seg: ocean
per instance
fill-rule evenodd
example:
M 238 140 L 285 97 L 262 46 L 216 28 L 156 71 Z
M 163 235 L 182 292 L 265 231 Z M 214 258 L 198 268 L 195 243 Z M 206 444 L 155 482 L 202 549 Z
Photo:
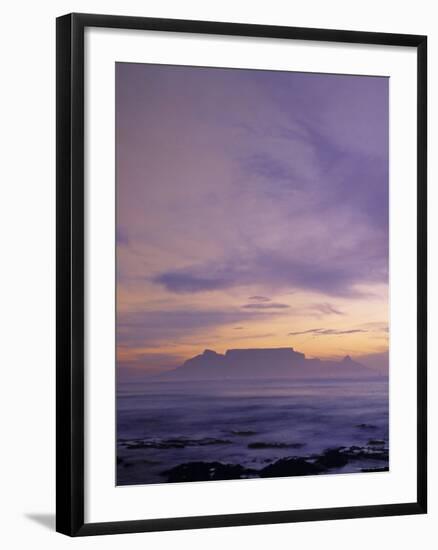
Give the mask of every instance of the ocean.
M 117 485 L 152 484 L 179 481 L 204 481 L 210 479 L 226 479 L 291 475 L 311 475 L 384 471 L 389 468 L 388 397 L 388 382 L 385 377 L 350 380 L 331 379 L 323 380 L 235 380 L 224 383 L 211 381 L 207 382 L 169 381 L 119 382 L 117 394 Z

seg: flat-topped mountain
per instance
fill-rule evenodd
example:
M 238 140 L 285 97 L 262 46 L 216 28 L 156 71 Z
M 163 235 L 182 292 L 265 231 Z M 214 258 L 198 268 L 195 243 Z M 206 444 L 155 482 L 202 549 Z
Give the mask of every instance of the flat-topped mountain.
M 189 380 L 214 380 L 260 378 L 322 378 L 341 377 L 345 378 L 375 376 L 376 372 L 355 361 L 348 356 L 340 361 L 334 361 L 315 359 L 307 359 L 304 354 L 296 351 L 292 348 L 256 348 L 252 349 L 231 349 L 222 354 L 207 349 L 203 353 L 185 361 L 183 365 L 160 376 L 159 378 Z

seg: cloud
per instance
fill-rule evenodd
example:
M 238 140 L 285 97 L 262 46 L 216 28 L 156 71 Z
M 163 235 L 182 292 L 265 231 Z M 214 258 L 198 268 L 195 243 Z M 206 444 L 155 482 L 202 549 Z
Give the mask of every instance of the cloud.
M 258 250 L 242 262 L 240 257 L 224 259 L 221 263 L 217 261 L 194 265 L 180 270 L 167 271 L 156 276 L 152 281 L 165 287 L 168 291 L 178 293 L 195 293 L 255 284 L 282 290 L 296 288 L 315 291 L 334 296 L 356 296 L 360 294 L 355 286 L 361 283 L 386 282 L 387 272 L 386 258 L 371 262 L 367 252 L 360 251 L 355 253 L 339 255 L 336 259 L 325 257 L 304 259 L 272 250 Z M 335 309 L 324 303 L 319 311 L 335 313 Z
M 360 333 L 364 333 L 369 331 L 362 329 L 335 329 L 317 328 L 313 328 L 315 329 L 310 329 L 302 331 L 292 332 L 288 333 L 289 335 L 294 336 L 309 334 L 312 334 L 316 336 L 325 335 L 340 335 Z
M 264 310 L 271 309 L 285 309 L 290 307 L 288 304 L 271 302 L 272 303 L 267 303 L 264 302 L 260 303 L 251 303 L 243 305 L 242 307 L 246 309 L 257 309 L 261 310 L 266 309 Z
M 306 289 L 339 296 L 357 295 L 356 284 L 384 281 L 387 274 L 388 183 L 387 140 L 387 79 L 355 76 L 346 76 L 147 66 L 126 66 L 120 63 L 117 73 L 120 125 L 119 156 L 120 184 L 118 222 L 124 227 L 134 228 L 135 250 L 142 249 L 143 261 L 122 260 L 122 271 L 140 270 L 171 293 L 192 293 L 226 289 L 242 285 L 261 285 L 260 294 L 278 289 Z M 144 173 L 150 183 L 145 186 Z
M 283 139 L 274 139 L 270 136 L 264 136 L 261 144 L 264 153 L 255 153 L 240 161 L 240 168 L 247 182 L 259 192 L 268 197 L 285 201 L 294 209 L 295 204 L 303 204 L 302 200 L 311 201 L 312 212 L 316 211 L 325 216 L 331 210 L 335 210 L 339 213 L 349 211 L 375 231 L 388 232 L 388 172 L 386 132 L 381 130 L 383 141 L 381 150 L 371 156 L 360 148 L 346 152 L 344 143 L 339 143 L 321 129 L 320 121 L 307 120 L 300 122 L 303 130 L 298 140 L 293 131 L 289 136 L 283 132 Z
M 308 309 L 314 311 L 318 313 L 327 315 L 331 314 L 338 315 L 344 315 L 344 312 L 336 308 L 330 304 L 328 303 L 323 303 L 319 304 L 315 304 L 308 307 Z
M 158 283 L 164 286 L 167 290 L 178 293 L 184 293 L 199 292 L 215 290 L 226 288 L 233 285 L 229 277 L 214 276 L 210 276 L 193 273 L 180 271 L 163 273 L 155 278 L 154 282 Z
M 389 328 L 387 322 L 384 322 L 376 321 L 374 322 L 368 322 L 361 325 L 362 327 L 367 329 L 371 332 L 382 333 L 389 333 Z
M 254 153 L 241 160 L 241 168 L 246 172 L 261 179 L 264 183 L 264 191 L 270 194 L 278 192 L 278 185 L 282 186 L 285 190 L 303 187 L 293 167 L 293 165 L 290 161 L 280 158 L 276 158 L 274 155 L 264 152 Z M 272 183 L 275 182 L 277 189 L 273 189 Z
M 126 230 L 119 226 L 116 231 L 116 243 L 119 245 L 128 245 L 129 243 L 129 238 Z
M 255 295 L 256 296 L 252 296 L 248 297 L 248 300 L 250 300 L 258 302 L 268 302 L 272 300 L 270 298 L 265 296 L 261 296 Z
M 275 315 L 275 311 L 269 312 L 237 309 L 225 310 L 213 309 L 209 310 L 195 309 L 177 309 L 164 311 L 143 311 L 119 313 L 117 319 L 117 346 L 122 347 L 152 346 L 164 341 L 170 345 L 174 342 L 189 338 L 193 335 L 202 331 L 225 325 L 230 325 L 244 321 L 258 319 L 268 319 Z

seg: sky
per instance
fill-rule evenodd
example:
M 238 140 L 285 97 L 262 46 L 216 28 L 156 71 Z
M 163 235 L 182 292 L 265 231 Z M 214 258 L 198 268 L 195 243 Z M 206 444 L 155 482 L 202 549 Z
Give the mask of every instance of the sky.
M 117 312 L 117 355 L 119 367 L 152 372 L 173 368 L 207 348 L 221 353 L 232 348 L 292 347 L 308 356 L 334 359 L 348 355 L 381 365 L 388 351 L 388 78 L 376 77 L 116 63 Z

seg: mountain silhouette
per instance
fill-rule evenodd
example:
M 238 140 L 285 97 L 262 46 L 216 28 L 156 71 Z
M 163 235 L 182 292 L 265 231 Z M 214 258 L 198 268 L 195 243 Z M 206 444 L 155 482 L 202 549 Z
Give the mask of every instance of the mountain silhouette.
M 224 355 L 208 349 L 201 354 L 187 360 L 181 366 L 160 375 L 160 379 L 189 380 L 214 380 L 264 378 L 328 378 L 337 377 L 350 378 L 376 376 L 375 371 L 355 361 L 348 355 L 339 361 L 322 360 L 315 358 L 307 359 L 304 354 L 296 351 L 292 348 L 254 348 L 252 349 L 235 349 L 227 350 Z

